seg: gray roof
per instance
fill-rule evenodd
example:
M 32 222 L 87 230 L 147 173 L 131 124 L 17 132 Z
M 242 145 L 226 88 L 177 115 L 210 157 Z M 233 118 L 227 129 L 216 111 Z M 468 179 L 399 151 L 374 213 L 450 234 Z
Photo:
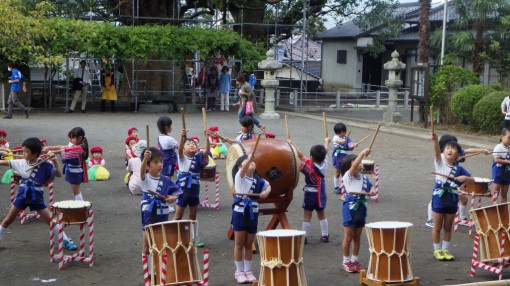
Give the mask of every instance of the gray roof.
M 321 77 L 321 61 L 305 61 L 304 64 L 305 64 L 304 73 L 305 73 L 316 78 L 316 79 L 320 79 Z M 300 70 L 302 66 L 301 63 L 293 62 L 288 62 L 282 61 L 294 67 L 295 68 Z
M 333 28 L 327 30 L 319 34 L 318 33 L 318 38 L 323 39 L 321 40 L 336 39 L 352 39 L 364 32 L 351 20 L 351 21 L 346 22 L 339 25 Z
M 443 21 L 444 9 L 444 4 L 440 4 L 435 7 L 431 8 L 430 12 L 429 13 L 429 21 L 432 22 L 441 22 Z M 447 18 L 449 22 L 453 21 L 458 20 L 459 16 L 455 8 L 452 4 L 451 4 L 447 6 L 448 12 L 448 16 Z M 419 14 L 406 20 L 407 22 L 412 23 L 419 23 Z

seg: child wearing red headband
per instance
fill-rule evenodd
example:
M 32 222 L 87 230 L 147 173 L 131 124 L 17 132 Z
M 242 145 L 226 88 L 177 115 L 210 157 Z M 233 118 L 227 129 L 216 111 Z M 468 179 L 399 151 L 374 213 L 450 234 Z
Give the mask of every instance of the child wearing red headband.
M 3 148 L 9 148 L 9 143 L 4 139 L 8 136 L 7 135 L 6 131 L 5 131 L 1 129 L 0 130 L 0 147 Z
M 90 181 L 99 180 L 108 180 L 110 173 L 106 170 L 105 165 L 105 161 L 102 157 L 103 149 L 98 146 L 93 146 L 90 150 L 92 157 L 87 160 L 88 172 L 88 177 Z
M 227 154 L 228 150 L 225 144 L 221 141 L 218 126 L 211 126 L 208 131 L 211 131 L 211 135 L 209 137 L 209 141 L 211 148 L 210 152 L 211 152 L 213 159 L 218 159 L 216 158 L 225 159 Z
M 125 165 L 127 166 L 129 159 L 134 158 L 137 156 L 133 153 L 132 148 L 139 140 L 137 137 L 132 136 L 128 136 L 125 140 L 126 147 L 125 152 L 126 157 L 125 158 Z

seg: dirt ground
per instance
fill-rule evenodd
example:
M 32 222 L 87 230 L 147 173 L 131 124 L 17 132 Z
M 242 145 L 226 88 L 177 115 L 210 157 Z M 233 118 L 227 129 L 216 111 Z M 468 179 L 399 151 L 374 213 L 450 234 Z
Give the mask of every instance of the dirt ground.
M 67 144 L 66 132 L 77 125 L 85 129 L 90 146 L 100 145 L 103 149 L 107 168 L 111 173 L 110 181 L 82 184 L 82 192 L 86 200 L 90 201 L 95 212 L 95 260 L 92 268 L 81 262 L 72 262 L 61 272 L 57 265 L 49 262 L 48 243 L 48 227 L 40 221 L 30 221 L 22 226 L 17 219 L 10 227 L 0 244 L 0 285 L 142 285 L 140 213 L 140 197 L 131 195 L 123 182 L 125 172 L 123 151 L 127 128 L 135 124 L 140 130 L 141 137 L 145 137 L 144 126 L 150 123 L 151 143 L 155 142 L 157 134 L 156 120 L 162 114 L 126 113 L 107 113 L 65 114 L 60 112 L 35 112 L 28 121 L 18 113 L 13 120 L 3 120 L 0 126 L 7 131 L 11 146 L 19 145 L 24 139 L 34 136 L 47 139 L 50 145 Z M 433 180 L 433 149 L 427 130 L 406 128 L 397 126 L 382 126 L 370 156 L 380 167 L 380 202 L 369 201 L 367 222 L 388 221 L 403 221 L 412 223 L 411 234 L 411 263 L 414 275 L 421 278 L 422 285 L 440 285 L 493 280 L 497 280 L 497 275 L 479 269 L 475 278 L 469 276 L 473 239 L 467 238 L 467 227 L 461 227 L 460 232 L 453 235 L 451 251 L 456 259 L 452 262 L 436 262 L 432 255 L 431 228 L 425 226 L 427 205 L 430 199 Z M 343 233 L 340 201 L 331 188 L 334 169 L 330 166 L 327 176 L 328 200 L 326 212 L 329 221 L 330 243 L 320 242 L 320 230 L 318 219 L 314 216 L 308 241 L 304 251 L 304 267 L 308 285 L 358 285 L 358 274 L 351 274 L 339 269 L 342 257 L 341 246 Z M 231 215 L 231 197 L 225 177 L 225 160 L 216 160 L 220 177 L 220 210 L 200 209 L 198 215 L 201 236 L 210 252 L 210 285 L 234 285 L 233 242 L 226 237 Z M 324 133 L 320 117 L 305 116 L 289 113 L 290 135 L 306 155 L 311 145 L 323 143 Z M 218 125 L 223 135 L 233 138 L 239 130 L 235 112 L 208 113 L 208 125 Z M 303 181 L 302 176 L 287 215 L 292 228 L 301 229 L 303 213 L 301 206 Z M 468 159 L 464 165 L 473 175 L 490 178 L 491 158 L 481 155 Z M 346 123 L 352 131 L 351 138 L 356 141 L 373 132 L 376 123 Z M 55 201 L 73 199 L 70 187 L 62 178 L 55 181 Z M 186 115 L 186 123 L 191 135 L 200 135 L 202 128 L 201 114 Z M 283 120 L 264 120 L 268 130 L 282 139 L 286 136 Z M 9 185 L 0 185 L 0 216 L 4 217 L 9 207 Z M 362 236 L 361 261 L 366 267 L 369 258 L 368 243 L 365 231 Z M 492 149 L 498 142 L 494 140 L 470 138 L 477 144 Z M 169 114 L 174 120 L 174 138 L 181 127 L 180 114 Z M 67 234 L 78 242 L 78 227 L 72 226 L 66 229 Z M 265 229 L 270 217 L 260 217 L 259 230 Z M 258 274 L 260 258 L 258 252 L 254 257 L 254 272 Z M 333 135 L 333 122 L 340 121 L 330 117 L 329 134 Z M 199 249 L 199 260 L 202 260 L 202 249 Z M 490 200 L 484 199 L 483 204 L 488 205 Z M 367 141 L 360 148 L 368 147 Z M 503 278 L 510 278 L 507 271 Z

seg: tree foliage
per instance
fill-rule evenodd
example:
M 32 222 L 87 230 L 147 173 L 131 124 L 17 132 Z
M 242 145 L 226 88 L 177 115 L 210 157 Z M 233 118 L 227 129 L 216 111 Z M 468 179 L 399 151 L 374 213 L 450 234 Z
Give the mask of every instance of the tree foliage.
M 455 91 L 451 99 L 450 106 L 452 111 L 459 120 L 464 124 L 473 122 L 472 112 L 475 105 L 480 99 L 491 92 L 495 91 L 492 87 L 488 86 L 478 85 L 470 85 L 459 89 L 460 90 Z
M 504 117 L 500 110 L 501 103 L 505 97 L 509 95 L 509 91 L 495 91 L 485 96 L 481 99 L 478 102 L 474 107 L 472 116 L 475 129 L 485 134 L 497 134 L 500 132 L 502 124 Z

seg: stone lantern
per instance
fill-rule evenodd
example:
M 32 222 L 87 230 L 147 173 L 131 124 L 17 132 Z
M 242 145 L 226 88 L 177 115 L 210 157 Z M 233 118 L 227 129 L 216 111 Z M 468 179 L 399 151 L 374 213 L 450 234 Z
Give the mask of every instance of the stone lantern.
M 262 61 L 258 63 L 258 68 L 264 70 L 264 78 L 261 82 L 261 84 L 264 88 L 265 92 L 265 108 L 264 112 L 260 116 L 260 118 L 265 119 L 279 119 L 280 115 L 275 112 L 275 89 L 279 86 L 279 82 L 276 78 L 277 69 L 278 70 L 282 69 L 282 64 L 274 59 L 274 49 L 271 49 L 266 52 L 267 59 Z
M 396 50 L 391 54 L 392 60 L 384 64 L 384 69 L 389 71 L 389 75 L 388 80 L 385 81 L 385 85 L 388 87 L 389 91 L 388 107 L 383 116 L 383 120 L 386 122 L 391 122 L 396 123 L 401 120 L 401 114 L 395 110 L 397 110 L 397 102 L 398 98 L 397 96 L 398 90 L 403 84 L 402 80 L 400 80 L 400 74 L 403 69 L 405 71 L 406 65 L 398 60 L 399 54 Z

